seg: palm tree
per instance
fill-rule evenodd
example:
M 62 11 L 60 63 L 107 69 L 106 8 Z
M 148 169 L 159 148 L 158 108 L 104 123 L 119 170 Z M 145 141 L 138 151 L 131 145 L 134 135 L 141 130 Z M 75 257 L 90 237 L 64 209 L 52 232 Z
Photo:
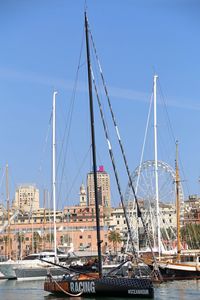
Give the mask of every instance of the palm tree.
M 7 254 L 8 250 L 7 247 L 8 249 L 8 236 L 6 235 L 4 235 L 3 240 L 5 244 L 5 257 L 7 257 L 8 253 Z
M 116 230 L 112 230 L 114 231 L 110 231 L 108 235 L 108 239 L 110 243 L 111 242 L 113 243 L 113 247 L 115 254 L 117 251 L 117 246 L 119 242 L 120 244 L 122 240 L 121 237 L 120 233 Z
M 37 253 L 38 251 L 39 249 L 40 251 L 42 239 L 40 235 L 36 230 L 34 233 L 33 231 L 33 238 L 32 236 L 33 242 L 33 249 L 34 253 Z
M 16 239 L 18 243 L 19 251 L 19 258 L 22 259 L 23 249 L 22 244 L 25 240 L 25 237 L 24 232 L 17 232 L 16 235 Z
M 62 244 L 63 246 L 66 242 L 68 246 L 69 245 L 70 245 L 71 241 L 72 243 L 72 238 L 68 235 L 70 234 L 64 234 L 64 235 L 60 237 L 61 246 Z
M 47 233 L 45 237 L 46 242 L 50 245 L 47 246 L 51 245 L 49 246 L 52 247 L 52 243 L 54 242 L 54 234 L 52 233 Z

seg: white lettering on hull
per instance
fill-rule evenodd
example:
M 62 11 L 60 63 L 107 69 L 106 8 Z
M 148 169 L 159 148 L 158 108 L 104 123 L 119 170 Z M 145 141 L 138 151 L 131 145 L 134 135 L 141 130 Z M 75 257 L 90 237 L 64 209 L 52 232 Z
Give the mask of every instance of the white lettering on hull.
M 128 294 L 137 294 L 148 295 L 149 294 L 149 290 L 147 289 L 148 290 L 144 289 L 142 290 L 138 290 L 130 289 L 132 290 L 128 290 Z
M 81 293 L 79 292 L 88 293 L 95 293 L 95 285 L 94 281 L 82 281 L 78 282 L 70 282 L 70 291 L 73 293 Z

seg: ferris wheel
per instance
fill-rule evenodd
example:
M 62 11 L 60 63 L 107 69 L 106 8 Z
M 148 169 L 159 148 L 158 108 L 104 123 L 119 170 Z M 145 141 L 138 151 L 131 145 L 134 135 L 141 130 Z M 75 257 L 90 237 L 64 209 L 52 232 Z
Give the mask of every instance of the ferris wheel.
M 135 190 L 138 200 L 144 201 L 144 205 L 147 207 L 150 205 L 154 205 L 155 201 L 156 194 L 155 187 L 155 160 L 149 160 L 144 162 L 139 166 L 135 169 L 131 176 L 131 177 Z M 159 202 L 165 204 L 170 204 L 175 205 L 176 196 L 175 191 L 175 170 L 171 166 L 166 163 L 162 161 L 158 161 L 157 166 L 158 164 L 158 180 L 159 192 L 158 190 L 159 198 Z M 129 184 L 128 185 L 125 194 L 125 200 L 127 204 L 134 201 L 134 196 L 131 188 Z M 183 189 L 180 181 L 179 188 L 180 202 L 182 203 L 184 198 Z
M 132 181 L 138 201 L 142 203 L 144 210 L 143 216 L 146 224 L 148 225 L 148 229 L 152 236 L 152 240 L 155 233 L 156 221 L 156 205 L 155 170 L 155 160 L 149 160 L 144 162 L 139 166 L 135 169 L 131 176 Z M 176 178 L 175 170 L 171 166 L 166 163 L 162 161 L 157 162 L 158 170 L 158 186 L 159 206 L 168 205 L 175 209 L 176 197 L 175 176 Z M 125 193 L 125 201 L 127 208 L 135 210 L 135 201 L 132 189 L 129 183 Z M 179 188 L 179 193 L 181 208 L 180 216 L 183 216 L 183 202 L 184 198 L 183 189 L 181 182 L 180 181 Z M 172 225 L 171 224 L 162 224 L 162 230 L 168 228 Z M 165 218 L 160 214 L 160 219 L 162 220 Z M 132 220 L 132 225 L 136 221 Z

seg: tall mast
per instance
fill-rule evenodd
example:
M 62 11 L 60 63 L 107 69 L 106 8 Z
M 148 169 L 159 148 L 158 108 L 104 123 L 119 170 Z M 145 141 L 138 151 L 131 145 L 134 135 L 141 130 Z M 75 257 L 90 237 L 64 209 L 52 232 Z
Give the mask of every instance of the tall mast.
M 44 196 L 43 200 L 44 212 L 43 227 L 43 249 L 45 249 L 46 245 L 46 189 L 44 189 L 43 194 L 43 198 Z
M 161 246 L 160 227 L 160 219 L 159 206 L 159 202 L 158 183 L 158 170 L 157 145 L 157 84 L 157 80 L 158 76 L 156 75 L 154 75 L 154 142 L 155 160 L 155 182 L 156 200 L 156 208 L 157 226 L 157 236 L 158 242 L 157 240 L 158 246 L 158 250 L 159 258 L 160 260 Z
M 85 13 L 85 26 L 86 46 L 87 59 L 88 79 L 89 96 L 90 112 L 90 116 L 91 130 L 92 148 L 93 166 L 94 182 L 95 202 L 96 217 L 97 237 L 98 258 L 98 261 L 99 277 L 102 277 L 102 264 L 101 247 L 100 226 L 99 209 L 98 200 L 97 179 L 96 155 L 95 137 L 94 118 L 93 106 L 92 85 L 91 69 L 90 56 L 89 42 L 88 33 L 88 22 L 86 12 Z
M 175 162 L 176 176 L 175 182 L 176 186 L 176 208 L 177 226 L 177 261 L 180 261 L 181 246 L 180 229 L 180 206 L 179 189 L 180 178 L 179 176 L 178 159 L 178 142 L 176 142 L 176 160 Z
M 57 247 L 56 224 L 56 133 L 55 135 L 56 129 L 56 96 L 57 92 L 55 91 L 54 90 L 53 97 L 53 117 L 52 136 L 52 176 L 52 180 L 53 198 L 53 212 L 54 212 L 53 216 L 54 224 L 54 245 L 55 261 L 56 263 L 57 257 Z
M 8 259 L 12 258 L 11 257 L 11 246 L 10 231 L 10 206 L 9 191 L 8 176 L 8 164 L 6 164 L 6 190 L 7 206 L 7 211 L 8 227 L 8 253 L 7 251 L 8 255 Z

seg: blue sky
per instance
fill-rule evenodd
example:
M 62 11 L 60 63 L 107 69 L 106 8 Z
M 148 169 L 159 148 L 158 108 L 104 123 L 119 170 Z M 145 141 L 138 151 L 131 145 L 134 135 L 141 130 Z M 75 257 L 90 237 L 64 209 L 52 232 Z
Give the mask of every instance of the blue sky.
M 1 139 L 0 156 L 1 177 L 7 162 L 9 166 L 10 190 L 10 198 L 13 199 L 15 186 L 22 183 L 35 183 L 40 188 L 42 204 L 42 190 L 47 187 L 50 191 L 51 165 L 51 134 L 50 121 L 53 89 L 57 89 L 57 163 L 59 168 L 58 185 L 58 207 L 78 202 L 79 185 L 86 182 L 86 173 L 91 169 L 91 159 L 88 153 L 90 141 L 86 68 L 85 61 L 85 49 L 83 33 L 84 11 L 84 1 L 58 0 L 29 1 L 1 0 L 0 5 L 0 132 Z M 185 1 L 101 0 L 93 1 L 87 0 L 89 22 L 103 70 L 112 103 L 128 159 L 130 171 L 134 170 L 139 164 L 147 117 L 152 90 L 153 76 L 155 72 L 159 75 L 158 108 L 158 158 L 174 167 L 175 151 L 174 139 L 178 139 L 181 162 L 181 171 L 185 194 L 199 194 L 200 190 L 199 178 L 200 174 L 200 141 L 199 137 L 200 121 L 199 115 L 200 79 L 199 62 L 200 44 L 199 40 L 200 8 L 198 1 Z M 104 140 L 97 107 L 96 108 L 97 134 L 98 164 L 103 164 L 112 177 L 112 170 Z M 121 179 L 122 190 L 126 191 L 127 181 L 118 149 L 116 152 L 116 159 Z M 153 145 L 151 132 L 149 133 L 143 159 L 153 159 Z M 82 41 L 83 48 L 76 92 L 74 97 L 73 91 Z M 113 206 L 119 202 L 119 198 L 114 181 L 111 178 Z M 2 178 L 1 201 L 5 199 L 5 180 Z M 74 103 L 72 120 L 69 119 L 70 104 Z M 70 121 L 70 130 L 63 139 L 65 127 Z M 172 133 L 167 132 L 167 127 L 172 127 Z M 114 139 L 114 132 L 110 129 L 111 135 Z M 60 156 L 62 145 L 64 154 Z M 114 140 L 113 148 L 118 145 Z M 110 126 L 109 116 L 107 112 L 108 123 Z M 148 132 L 152 131 L 152 123 Z M 65 163 L 61 162 L 65 156 Z

